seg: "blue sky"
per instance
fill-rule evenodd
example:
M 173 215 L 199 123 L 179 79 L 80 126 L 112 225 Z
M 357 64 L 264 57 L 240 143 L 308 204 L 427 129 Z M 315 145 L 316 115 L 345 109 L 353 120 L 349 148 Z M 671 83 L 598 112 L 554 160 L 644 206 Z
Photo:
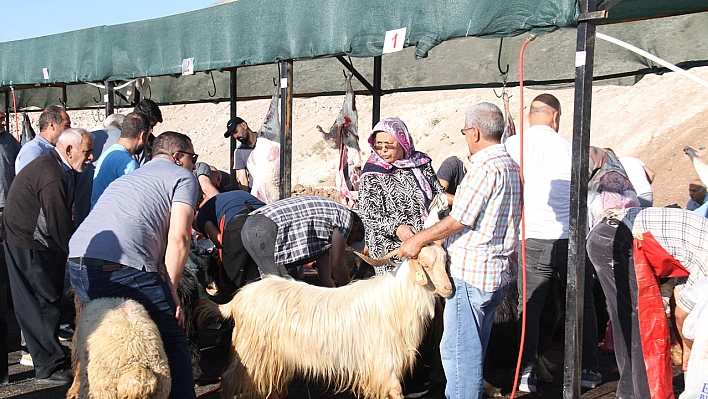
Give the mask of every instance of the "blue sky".
M 215 3 L 218 0 L 121 0 L 115 1 L 93 0 L 68 0 L 64 1 L 30 0 L 2 0 L 0 6 L 2 18 L 0 22 L 0 41 L 4 42 L 48 35 L 103 25 L 111 25 L 161 17 L 200 9 Z

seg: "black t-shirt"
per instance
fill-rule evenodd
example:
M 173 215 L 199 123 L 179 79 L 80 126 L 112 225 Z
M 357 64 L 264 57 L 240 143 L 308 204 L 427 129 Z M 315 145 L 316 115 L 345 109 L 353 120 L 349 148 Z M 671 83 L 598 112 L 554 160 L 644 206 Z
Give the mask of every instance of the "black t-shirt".
M 436 174 L 439 180 L 444 180 L 449 183 L 446 192 L 454 195 L 458 186 L 460 185 L 466 173 L 465 167 L 462 161 L 456 156 L 451 156 L 442 163 Z

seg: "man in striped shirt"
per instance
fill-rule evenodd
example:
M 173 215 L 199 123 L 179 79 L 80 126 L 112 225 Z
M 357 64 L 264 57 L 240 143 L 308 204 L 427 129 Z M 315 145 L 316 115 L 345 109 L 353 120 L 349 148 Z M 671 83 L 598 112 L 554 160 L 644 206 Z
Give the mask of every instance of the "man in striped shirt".
M 513 161 L 500 141 L 504 128 L 504 116 L 497 106 L 489 103 L 481 103 L 469 108 L 466 113 L 465 127 L 460 131 L 464 136 L 471 154 L 469 159 L 471 164 L 463 181 L 456 193 L 450 215 L 435 225 L 416 234 L 404 242 L 399 250 L 399 257 L 415 258 L 423 246 L 443 238 L 449 254 L 448 263 L 455 290 L 445 307 L 444 317 L 444 330 L 440 348 L 443 366 L 447 378 L 446 397 L 451 399 L 470 398 L 482 398 L 483 390 L 482 366 L 496 307 L 504 300 L 517 265 L 515 252 L 521 212 L 521 185 L 518 165 Z

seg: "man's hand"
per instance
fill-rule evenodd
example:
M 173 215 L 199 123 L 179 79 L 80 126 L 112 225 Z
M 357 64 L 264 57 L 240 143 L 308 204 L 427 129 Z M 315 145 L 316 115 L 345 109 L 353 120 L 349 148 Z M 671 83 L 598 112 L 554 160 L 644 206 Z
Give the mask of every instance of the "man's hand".
M 176 307 L 175 319 L 177 320 L 179 326 L 183 328 L 184 329 L 185 328 L 184 315 L 181 308 L 181 304 L 178 296 L 176 291 L 171 291 L 172 297 Z
M 683 371 L 687 370 L 689 360 L 693 341 L 687 339 L 683 334 L 683 326 L 688 313 L 679 306 L 677 305 L 673 310 L 677 330 L 681 339 L 683 352 L 682 367 Z M 674 293 L 675 303 L 679 304 L 678 303 L 680 298 L 680 293 L 674 288 Z
M 396 234 L 399 239 L 404 242 L 409 238 L 411 237 L 417 232 L 416 229 L 408 225 L 400 225 L 396 230 Z
M 685 339 L 683 339 L 682 342 L 682 350 L 683 354 L 682 359 L 682 369 L 684 372 L 687 371 L 689 359 L 690 357 L 692 345 L 693 341 Z
M 398 250 L 398 257 L 403 258 L 413 259 L 417 258 L 417 257 L 425 243 L 421 243 L 420 240 L 412 239 L 408 239 L 403 242 L 401 246 Z

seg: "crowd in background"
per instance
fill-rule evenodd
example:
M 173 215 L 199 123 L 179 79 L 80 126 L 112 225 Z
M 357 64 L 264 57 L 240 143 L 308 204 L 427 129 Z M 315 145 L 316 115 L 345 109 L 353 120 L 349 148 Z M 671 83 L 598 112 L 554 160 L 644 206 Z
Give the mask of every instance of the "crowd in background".
M 352 280 L 344 260 L 345 248 L 366 251 L 376 259 L 390 254 L 394 264 L 417 256 L 423 246 L 435 242 L 444 245 L 454 292 L 443 304 L 419 349 L 413 372 L 404 379 L 404 393 L 411 399 L 425 394 L 435 376 L 430 367 L 440 358 L 448 398 L 482 397 L 483 364 L 496 307 L 506 298 L 510 283 L 527 292 L 526 308 L 519 298 L 518 314 L 528 320 L 519 390 L 535 393 L 538 383 L 540 319 L 552 279 L 566 282 L 570 212 L 571 143 L 558 134 L 562 105 L 553 95 L 541 94 L 532 101 L 523 144 L 516 135 L 502 143 L 505 115 L 495 105 L 483 102 L 467 109 L 462 130 L 469 156 L 447 158 L 436 174 L 430 156 L 417 150 L 406 124 L 398 118 L 383 118 L 366 137 L 372 153 L 363 166 L 356 211 L 321 197 L 297 197 L 266 204 L 248 192 L 253 183 L 246 162 L 256 144 L 256 135 L 240 117 L 229 121 L 224 135 L 242 143 L 234 154 L 234 191 L 218 170 L 200 161 L 188 136 L 175 132 L 151 133 L 163 116 L 154 101 L 142 100 L 129 115 L 112 115 L 94 132 L 71 126 L 71 118 L 61 106 L 45 108 L 39 119 L 39 135 L 23 146 L 5 129 L 5 110 L 0 111 L 0 231 L 4 250 L 0 252 L 0 345 L 6 342 L 7 280 L 22 336 L 23 364 L 34 366 L 37 383 L 59 385 L 71 382 L 70 359 L 59 340 L 71 338 L 74 313 L 66 292 L 71 284 L 82 303 L 110 295 L 133 298 L 145 306 L 160 330 L 172 370 L 173 397 L 194 396 L 182 311 L 176 290 L 196 234 L 208 238 L 218 252 L 218 267 L 209 273 L 219 289 L 234 290 L 267 274 L 302 278 L 306 266 L 313 265 L 323 286 L 334 287 L 348 284 Z M 625 342 L 642 342 L 636 308 L 646 306 L 639 293 L 658 288 L 644 284 L 635 271 L 636 265 L 674 259 L 686 274 L 653 272 L 657 277 L 682 276 L 668 281 L 676 293 L 676 308 L 666 309 L 682 338 L 685 368 L 690 367 L 691 341 L 682 335 L 681 326 L 701 299 L 692 288 L 707 275 L 708 245 L 703 242 L 708 225 L 705 214 L 689 213 L 706 203 L 706 185 L 699 180 L 690 181 L 688 209 L 652 208 L 654 171 L 635 157 L 618 158 L 610 148 L 591 147 L 589 155 L 587 264 L 585 268 L 581 386 L 595 389 L 601 382 L 597 353 L 599 341 L 593 287 L 596 276 L 606 296 L 620 375 L 617 394 L 621 398 L 649 397 L 655 370 L 644 364 L 645 357 L 657 355 Z M 522 196 L 526 217 L 524 242 L 520 238 Z M 527 279 L 518 278 L 524 263 L 518 260 L 523 247 Z M 375 275 L 389 274 L 396 266 L 376 267 Z M 425 220 L 442 219 L 429 228 Z M 651 245 L 653 257 L 642 257 Z

